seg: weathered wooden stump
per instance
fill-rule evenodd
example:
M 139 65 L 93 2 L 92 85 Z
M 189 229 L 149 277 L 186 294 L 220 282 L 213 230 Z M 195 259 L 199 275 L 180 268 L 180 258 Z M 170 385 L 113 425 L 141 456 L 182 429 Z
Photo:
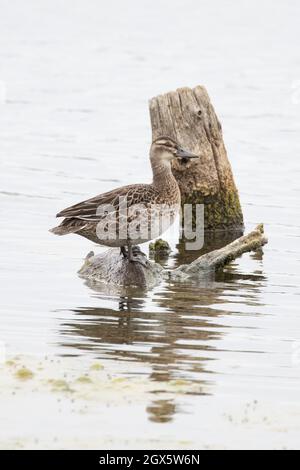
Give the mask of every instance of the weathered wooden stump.
M 243 217 L 237 190 L 223 140 L 221 126 L 205 88 L 200 85 L 193 89 L 183 88 L 152 98 L 149 103 L 153 140 L 161 135 L 167 135 L 175 139 L 184 147 L 201 156 L 198 161 L 194 160 L 183 165 L 178 162 L 173 162 L 173 172 L 181 189 L 182 203 L 205 204 L 204 216 L 205 230 L 239 230 L 243 228 Z

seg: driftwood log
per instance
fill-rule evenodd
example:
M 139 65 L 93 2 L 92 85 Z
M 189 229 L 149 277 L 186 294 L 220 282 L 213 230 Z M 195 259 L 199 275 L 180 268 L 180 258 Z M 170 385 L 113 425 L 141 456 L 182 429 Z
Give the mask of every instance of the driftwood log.
M 200 85 L 193 89 L 183 88 L 152 98 L 149 103 L 153 140 L 161 135 L 167 135 L 175 139 L 184 147 L 201 156 L 199 160 L 194 160 L 183 165 L 178 162 L 173 162 L 173 172 L 179 184 L 183 204 L 204 204 L 204 229 L 209 230 L 238 230 L 243 228 L 243 216 L 237 190 L 223 140 L 221 126 L 205 88 Z
M 129 262 L 120 255 L 119 249 L 111 249 L 103 253 L 96 255 L 92 252 L 87 256 L 84 263 L 79 272 L 80 276 L 86 279 L 111 285 L 128 286 L 137 286 L 147 288 L 151 287 L 166 279 L 181 281 L 200 278 L 217 269 L 223 266 L 227 263 L 247 252 L 256 250 L 268 242 L 264 234 L 263 224 L 260 224 L 250 233 L 237 239 L 224 247 L 203 255 L 198 258 L 190 264 L 181 265 L 177 268 L 172 270 L 163 268 L 160 264 L 149 261 L 145 254 L 139 254 L 141 263 L 133 263 Z

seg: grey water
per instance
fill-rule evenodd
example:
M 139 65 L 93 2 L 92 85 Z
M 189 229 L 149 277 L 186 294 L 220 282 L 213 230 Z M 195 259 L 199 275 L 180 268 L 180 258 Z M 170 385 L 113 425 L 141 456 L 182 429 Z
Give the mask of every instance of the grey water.
M 141 376 L 154 381 L 184 379 L 200 384 L 202 392 L 192 406 L 201 407 L 202 396 L 212 396 L 211 406 L 223 395 L 240 399 L 251 396 L 258 400 L 272 397 L 298 403 L 300 387 L 300 188 L 300 105 L 299 2 L 261 0 L 234 2 L 179 0 L 163 1 L 156 5 L 149 0 L 124 2 L 32 0 L 25 2 L 12 0 L 2 3 L 0 19 L 0 184 L 1 236 L 0 250 L 1 322 L 0 339 L 10 354 L 53 354 L 57 356 L 95 357 L 121 376 Z M 56 224 L 55 215 L 62 208 L 118 186 L 151 180 L 148 152 L 151 138 L 147 99 L 182 86 L 195 86 L 199 84 L 206 86 L 223 127 L 224 139 L 240 195 L 247 231 L 263 221 L 269 242 L 261 251 L 244 255 L 207 280 L 189 284 L 164 283 L 147 292 L 135 289 L 119 293 L 106 291 L 84 282 L 76 273 L 89 250 L 102 251 L 88 241 L 76 236 L 55 237 L 47 231 Z M 147 418 L 159 422 L 171 421 L 186 411 L 186 407 L 157 403 L 148 407 Z M 184 262 L 188 255 L 175 242 L 168 263 L 174 265 Z M 227 243 L 226 235 L 207 241 L 211 248 Z

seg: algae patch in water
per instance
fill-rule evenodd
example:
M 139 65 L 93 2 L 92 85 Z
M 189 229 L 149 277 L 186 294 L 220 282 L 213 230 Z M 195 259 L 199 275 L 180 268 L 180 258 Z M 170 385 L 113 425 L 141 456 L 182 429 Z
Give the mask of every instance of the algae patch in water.
M 72 390 L 69 385 L 65 380 L 61 379 L 50 379 L 49 378 L 48 383 L 52 385 L 52 390 L 55 391 L 68 391 L 68 392 L 72 391 Z
M 115 384 L 119 384 L 119 383 L 121 384 L 126 383 L 128 379 L 127 379 L 124 377 L 116 377 L 112 379 L 111 382 L 111 383 Z
M 21 380 L 25 380 L 32 379 L 34 375 L 32 371 L 29 369 L 25 367 L 21 367 L 23 368 L 18 369 L 15 374 L 16 378 L 20 379 Z
M 90 370 L 98 371 L 99 370 L 103 370 L 104 368 L 105 367 L 101 364 L 99 363 L 95 363 L 91 365 Z
M 84 375 L 85 376 L 81 376 L 76 379 L 77 382 L 82 383 L 92 383 L 92 381 L 89 377 Z
M 173 380 L 169 381 L 170 385 L 175 386 L 187 386 L 191 385 L 191 382 L 183 379 L 175 379 Z
M 13 360 L 7 360 L 5 364 L 10 367 L 11 366 L 15 366 L 16 364 L 17 363 Z

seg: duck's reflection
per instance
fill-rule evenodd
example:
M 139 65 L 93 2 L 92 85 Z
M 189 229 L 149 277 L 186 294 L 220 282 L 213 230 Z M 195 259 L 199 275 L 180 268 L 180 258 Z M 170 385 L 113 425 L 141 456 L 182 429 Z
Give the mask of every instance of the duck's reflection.
M 215 342 L 225 334 L 226 329 L 222 324 L 222 316 L 232 313 L 225 307 L 234 301 L 235 292 L 245 305 L 259 305 L 260 286 L 265 280 L 262 270 L 262 251 L 251 255 L 251 263 L 255 263 L 255 271 L 244 273 L 239 270 L 237 262 L 230 265 L 224 270 L 193 284 L 174 283 L 164 284 L 152 292 L 135 289 L 107 294 L 107 286 L 93 283 L 87 283 L 99 299 L 99 306 L 75 309 L 73 321 L 62 325 L 64 335 L 70 335 L 75 339 L 71 345 L 78 350 L 91 350 L 102 359 L 112 359 L 128 363 L 128 371 L 135 363 L 137 373 L 147 374 L 151 380 L 162 381 L 181 379 L 192 381 L 198 384 L 198 394 L 213 394 L 213 375 L 210 366 L 213 360 L 221 359 Z M 171 400 L 154 400 L 148 408 L 151 420 L 162 422 L 169 421 L 177 408 Z M 179 251 L 178 259 L 183 263 L 183 252 Z M 229 243 L 227 238 L 223 244 Z M 66 344 L 70 348 L 70 340 Z
M 147 413 L 148 411 L 150 421 L 156 422 L 157 423 L 165 423 L 171 421 L 176 411 L 176 405 L 174 401 L 175 400 L 153 400 L 151 404 L 147 407 Z

